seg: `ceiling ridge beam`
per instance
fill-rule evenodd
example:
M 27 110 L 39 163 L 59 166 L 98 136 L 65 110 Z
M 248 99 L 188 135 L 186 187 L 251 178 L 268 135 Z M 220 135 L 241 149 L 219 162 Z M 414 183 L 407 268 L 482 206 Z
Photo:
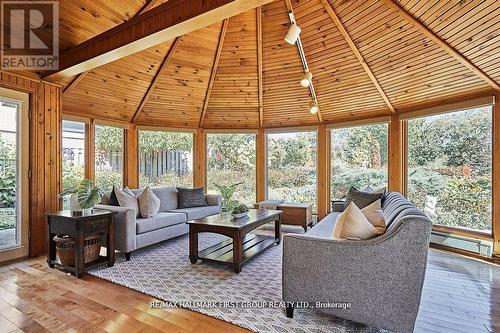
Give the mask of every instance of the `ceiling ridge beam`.
M 258 90 L 259 126 L 263 128 L 263 42 L 262 37 L 263 39 L 262 18 L 262 7 L 260 6 L 256 8 L 257 30 L 257 50 L 258 84 Z
M 222 49 L 227 31 L 228 23 L 230 18 L 226 18 L 223 22 L 216 52 L 212 69 L 207 88 L 204 104 L 200 115 L 199 122 L 199 126 L 201 129 L 205 117 L 212 90 L 220 59 Z
M 442 39 L 426 26 L 403 8 L 392 0 L 382 0 L 386 5 L 395 11 L 402 17 L 413 25 L 421 32 L 439 46 L 451 56 L 457 60 L 491 86 L 497 91 L 500 91 L 500 85 L 474 64 L 457 50 L 450 45 L 444 40 Z
M 140 104 L 133 116 L 131 122 L 136 123 L 138 116 L 139 116 L 152 93 L 154 89 L 157 85 L 162 72 L 167 66 L 170 62 L 173 57 L 178 46 L 181 41 L 182 36 L 180 36 L 175 39 L 163 60 L 151 83 L 142 99 Z
M 220 22 L 224 19 L 252 10 L 257 7 L 273 1 L 274 0 L 169 0 L 129 20 L 62 52 L 60 58 L 58 71 L 46 71 L 44 80 L 55 81 L 75 76 L 80 73 L 87 71 L 166 42 L 178 37 Z
M 323 119 L 321 111 L 321 107 L 320 107 L 317 94 L 314 87 L 313 81 L 311 81 L 308 88 L 312 99 L 318 104 L 318 111 L 316 114 L 319 124 L 323 124 Z M 307 63 L 306 57 L 302 42 L 299 35 L 295 44 L 298 52 L 299 58 L 305 70 L 309 70 Z M 292 25 L 292 16 L 294 21 L 297 20 L 294 13 L 293 7 L 290 0 L 284 0 L 287 8 L 290 22 Z M 298 26 L 298 22 L 296 22 Z
M 68 94 L 71 90 L 75 88 L 78 83 L 90 72 L 88 70 L 77 75 L 77 77 L 71 81 L 71 83 L 63 89 L 63 95 Z M 131 17 L 133 18 L 139 15 L 140 15 L 151 8 L 158 0 L 148 0 L 142 8 L 135 14 Z
M 321 0 L 322 4 L 329 15 L 347 43 L 365 71 L 375 86 L 380 95 L 391 112 L 391 113 L 395 113 L 396 111 L 382 87 L 357 47 L 356 46 L 349 34 L 331 6 L 327 0 Z

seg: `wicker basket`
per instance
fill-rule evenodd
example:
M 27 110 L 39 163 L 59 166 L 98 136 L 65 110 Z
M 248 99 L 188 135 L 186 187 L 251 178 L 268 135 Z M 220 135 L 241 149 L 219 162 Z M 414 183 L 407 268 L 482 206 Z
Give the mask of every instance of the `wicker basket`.
M 56 246 L 57 254 L 59 258 L 62 265 L 69 266 L 75 266 L 75 243 L 71 237 L 65 236 L 55 236 L 54 239 Z M 101 245 L 101 239 L 100 235 L 93 235 L 85 238 L 84 243 L 84 262 L 89 263 L 98 259 L 99 257 Z

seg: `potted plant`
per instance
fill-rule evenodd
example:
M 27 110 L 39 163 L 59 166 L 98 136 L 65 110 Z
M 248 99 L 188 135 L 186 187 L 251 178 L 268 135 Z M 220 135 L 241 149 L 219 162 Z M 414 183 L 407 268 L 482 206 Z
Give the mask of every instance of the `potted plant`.
M 70 195 L 70 211 L 73 213 L 85 213 L 90 211 L 100 202 L 101 198 L 101 191 L 97 188 L 92 180 L 88 179 L 83 179 L 77 187 L 71 188 L 64 191 L 60 194 L 61 198 L 63 196 Z
M 237 219 L 245 217 L 248 213 L 249 210 L 247 206 L 243 204 L 240 204 L 240 205 L 236 207 L 232 210 L 232 214 L 233 218 Z
M 243 183 L 241 182 L 233 184 L 229 185 L 225 185 L 215 184 L 214 185 L 219 192 L 220 195 L 222 199 L 222 210 L 225 212 L 232 212 L 234 208 L 238 207 L 239 204 L 237 200 L 233 200 L 232 198 L 235 192 L 237 187 Z

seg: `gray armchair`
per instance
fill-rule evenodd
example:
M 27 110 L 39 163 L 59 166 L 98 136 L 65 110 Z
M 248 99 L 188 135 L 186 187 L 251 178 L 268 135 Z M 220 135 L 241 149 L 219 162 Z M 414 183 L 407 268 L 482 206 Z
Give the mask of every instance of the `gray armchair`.
M 412 332 L 417 316 L 425 273 L 431 228 L 431 221 L 419 210 L 398 193 L 389 193 L 383 205 L 384 214 L 388 228 L 385 234 L 373 239 L 363 241 L 333 240 L 331 237 L 338 212 L 329 215 L 305 235 L 285 235 L 283 241 L 283 299 L 287 302 L 336 302 L 349 303 L 351 307 L 344 309 L 330 309 L 333 315 L 361 323 L 391 330 L 395 332 Z M 294 306 L 290 305 L 287 309 L 287 317 L 293 317 Z

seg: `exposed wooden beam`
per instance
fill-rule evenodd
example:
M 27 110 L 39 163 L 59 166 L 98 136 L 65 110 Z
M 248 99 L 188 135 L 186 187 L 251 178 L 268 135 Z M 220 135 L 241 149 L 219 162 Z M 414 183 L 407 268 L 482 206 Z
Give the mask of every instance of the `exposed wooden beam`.
M 500 85 L 496 81 L 491 78 L 479 68 L 475 65 L 468 59 L 442 39 L 438 36 L 431 30 L 403 8 L 398 4 L 392 0 L 383 0 L 386 5 L 397 12 L 399 15 L 409 22 L 414 26 L 427 37 L 434 42 L 449 54 L 465 66 L 490 85 L 497 91 L 500 91 Z
M 262 34 L 263 36 L 262 29 L 262 8 L 258 6 L 256 10 L 257 20 L 257 53 L 258 75 L 258 94 L 259 116 L 259 126 L 263 128 L 263 49 Z
M 78 83 L 90 72 L 86 71 L 81 73 L 76 77 L 71 82 L 68 86 L 64 88 L 63 93 L 63 95 L 68 94 L 71 90 L 75 88 Z M 158 0 L 150 0 L 146 2 L 146 3 L 133 17 L 140 15 L 150 9 Z
M 171 0 L 158 6 L 82 43 L 63 52 L 60 59 L 60 70 L 45 77 L 46 80 L 55 81 L 74 76 L 78 74 L 117 60 L 188 33 L 205 27 L 230 17 L 273 1 L 273 0 Z
M 170 62 L 181 40 L 181 37 L 177 37 L 171 46 L 161 64 L 145 94 L 142 99 L 140 104 L 133 116 L 131 122 L 134 123 L 136 122 L 138 117 L 152 93 L 158 82 L 162 72 Z
M 223 21 L 223 23 L 215 57 L 208 85 L 204 103 L 200 116 L 199 123 L 199 127 L 202 127 L 204 119 L 210 98 L 213 85 L 217 71 L 222 49 L 227 31 L 228 21 L 229 23 L 229 17 Z
M 69 94 L 70 91 L 74 89 L 79 82 L 88 74 L 88 72 L 84 72 L 79 74 L 63 89 L 63 95 Z
M 395 114 L 395 109 L 373 73 L 348 33 L 333 9 L 327 0 L 320 0 L 327 12 L 348 44 L 358 60 L 369 77 L 391 112 Z

